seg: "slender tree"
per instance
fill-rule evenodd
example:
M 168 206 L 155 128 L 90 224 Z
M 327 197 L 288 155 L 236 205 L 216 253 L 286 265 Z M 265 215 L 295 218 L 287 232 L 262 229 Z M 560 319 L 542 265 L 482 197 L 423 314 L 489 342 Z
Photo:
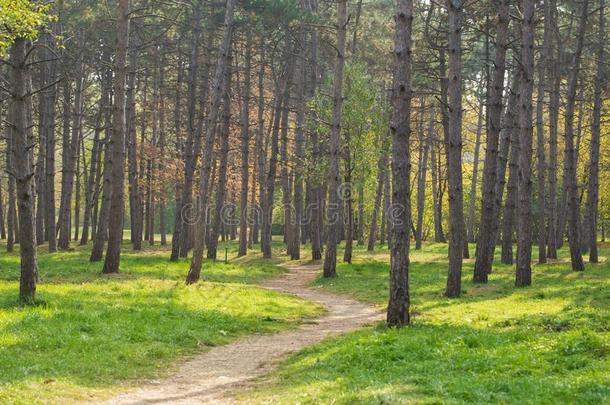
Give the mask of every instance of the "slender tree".
M 330 143 L 330 164 L 328 177 L 329 181 L 328 218 L 330 222 L 327 229 L 327 249 L 326 247 L 323 271 L 324 277 L 332 277 L 336 276 L 336 265 L 337 245 L 339 238 L 339 220 L 340 216 L 339 185 L 340 180 L 339 175 L 340 146 L 341 130 L 341 122 L 343 99 L 343 79 L 344 63 L 346 40 L 346 30 L 348 22 L 347 4 L 347 0 L 337 0 L 337 38 L 336 57 L 333 82 L 333 97 L 332 120 Z
M 597 62 L 597 70 L 595 82 L 593 114 L 592 113 L 591 135 L 589 165 L 589 177 L 587 199 L 587 216 L 588 220 L 587 227 L 589 254 L 589 262 L 594 263 L 598 263 L 597 236 L 598 210 L 599 196 L 599 169 L 600 147 L 601 118 L 602 96 L 602 89 L 604 82 L 604 64 L 605 60 L 604 49 L 606 37 L 605 26 L 605 0 L 599 0 L 599 16 Z
M 461 0 L 448 0 L 449 36 L 449 51 L 448 86 L 447 90 L 448 96 L 449 117 L 447 142 L 447 159 L 448 169 L 447 174 L 449 189 L 449 267 L 446 293 L 447 297 L 458 297 L 461 292 L 461 277 L 465 230 L 464 224 L 462 170 L 462 137 L 461 133 L 462 125 L 462 86 L 461 57 L 462 53 L 461 42 L 463 4 Z
M 390 295 L 387 313 L 387 322 L 389 326 L 404 326 L 410 323 L 409 308 L 410 304 L 409 289 L 409 240 L 411 220 L 410 210 L 410 160 L 409 151 L 411 99 L 411 58 L 412 54 L 411 41 L 411 36 L 413 17 L 413 2 L 409 0 L 398 0 L 396 6 L 395 23 L 394 64 L 393 109 L 392 123 L 390 128 L 393 142 L 392 149 L 392 211 L 391 232 Z
M 235 0 L 227 0 L 225 5 L 224 26 L 224 31 L 222 40 L 220 44 L 214 80 L 212 86 L 212 98 L 206 124 L 206 133 L 204 153 L 202 157 L 202 166 L 200 176 L 199 192 L 200 192 L 199 202 L 200 222 L 195 230 L 195 246 L 190 268 L 186 280 L 186 284 L 194 284 L 199 280 L 200 276 L 206 237 L 204 223 L 205 220 L 203 216 L 206 209 L 209 196 L 209 189 L 210 176 L 212 165 L 212 158 L 213 146 L 215 141 L 217 128 L 217 121 L 222 97 L 224 93 L 228 80 L 227 76 L 229 67 L 234 20 L 234 10 Z
M 534 77 L 534 60 L 535 4 L 533 0 L 522 0 L 523 14 L 521 29 L 521 89 L 519 103 L 519 141 L 520 147 L 518 179 L 518 201 L 517 240 L 516 286 L 527 286 L 531 284 L 532 219 L 532 175 L 531 171 L 533 134 L 532 115 L 532 100 Z
M 577 159 L 574 147 L 574 113 L 576 97 L 576 91 L 583 47 L 587 25 L 588 11 L 588 0 L 583 0 L 577 38 L 576 49 L 572 58 L 571 69 L 569 76 L 566 98 L 565 121 L 565 155 L 564 155 L 566 171 L 566 189 L 568 197 L 568 230 L 572 269 L 575 271 L 584 271 L 584 265 L 581 251 L 580 232 L 579 193 L 576 173 Z
M 110 209 L 111 215 L 108 222 L 108 244 L 102 273 L 119 273 L 123 228 L 124 198 L 125 136 L 126 128 L 125 121 L 126 91 L 125 87 L 127 72 L 126 58 L 127 54 L 130 25 L 130 17 L 129 12 L 130 0 L 119 0 L 118 15 L 116 23 L 117 40 L 114 69 L 113 97 L 114 95 L 112 122 L 112 135 L 110 140 L 111 152 L 112 182 L 112 193 L 110 203 Z
M 34 302 L 38 277 L 37 254 L 34 207 L 35 200 L 34 191 L 34 161 L 29 149 L 33 141 L 31 131 L 31 117 L 28 111 L 31 106 L 31 82 L 29 64 L 27 59 L 31 45 L 27 39 L 19 37 L 15 41 L 10 49 L 9 62 L 9 79 L 12 86 L 9 104 L 9 127 L 11 164 L 8 168 L 11 176 L 15 179 L 18 210 L 20 255 L 21 261 L 20 288 L 20 300 L 24 303 Z
M 250 130 L 249 126 L 250 104 L 251 69 L 252 49 L 251 33 L 248 31 L 246 41 L 244 73 L 244 83 L 242 93 L 241 130 L 241 184 L 240 207 L 240 222 L 239 245 L 238 257 L 247 255 L 248 227 L 248 208 L 249 164 L 249 156 Z

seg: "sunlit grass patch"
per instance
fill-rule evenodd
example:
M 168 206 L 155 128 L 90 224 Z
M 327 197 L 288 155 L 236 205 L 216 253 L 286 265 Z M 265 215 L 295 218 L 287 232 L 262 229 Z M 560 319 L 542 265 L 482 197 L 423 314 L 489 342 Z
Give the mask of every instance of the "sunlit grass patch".
M 202 281 L 195 286 L 186 286 L 183 281 L 189 266 L 188 261 L 170 262 L 168 249 L 154 248 L 136 253 L 125 250 L 122 256 L 121 273 L 109 276 L 100 274 L 102 263 L 88 263 L 88 248 L 78 248 L 73 251 L 40 255 L 40 279 L 36 305 L 22 308 L 18 303 L 18 254 L 0 254 L 0 265 L 3 271 L 0 277 L 0 403 L 62 402 L 106 395 L 133 385 L 143 380 L 164 375 L 171 371 L 177 359 L 204 350 L 208 347 L 225 344 L 245 334 L 270 333 L 296 326 L 300 321 L 322 313 L 318 306 L 293 297 L 257 288 L 253 284 L 269 277 L 279 276 L 284 270 L 270 262 L 255 258 L 247 262 L 206 262 L 202 272 Z
M 584 273 L 571 272 L 566 250 L 561 250 L 559 263 L 533 266 L 533 285 L 528 288 L 514 288 L 514 266 L 495 264 L 488 285 L 472 284 L 473 263 L 464 264 L 462 294 L 458 300 L 443 297 L 447 272 L 446 245 L 428 244 L 420 251 L 412 251 L 410 273 L 413 326 L 399 330 L 387 329 L 382 325 L 328 341 L 294 355 L 256 389 L 240 397 L 252 402 L 297 403 L 520 403 L 607 403 L 610 399 L 610 264 L 588 264 Z M 318 288 L 354 297 L 382 308 L 387 304 L 388 288 L 389 256 L 384 248 L 374 253 L 355 252 L 354 264 L 339 264 L 337 278 L 327 280 L 320 278 L 314 282 Z

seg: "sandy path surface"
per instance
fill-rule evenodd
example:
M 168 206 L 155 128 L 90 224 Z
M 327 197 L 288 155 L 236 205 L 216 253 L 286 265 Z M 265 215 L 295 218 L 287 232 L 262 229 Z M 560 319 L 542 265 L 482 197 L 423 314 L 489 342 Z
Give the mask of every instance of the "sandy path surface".
M 288 266 L 289 272 L 283 277 L 265 282 L 261 287 L 297 296 L 304 299 L 318 303 L 327 309 L 328 313 L 295 329 L 269 335 L 250 335 L 230 344 L 213 348 L 206 352 L 195 356 L 179 366 L 177 372 L 168 378 L 148 383 L 133 391 L 121 394 L 103 403 L 110 404 L 219 404 L 235 403 L 230 393 L 247 387 L 252 379 L 270 372 L 278 361 L 290 353 L 319 342 L 326 338 L 352 331 L 382 319 L 382 314 L 372 307 L 357 301 L 317 290 L 308 286 L 320 271 L 319 265 Z

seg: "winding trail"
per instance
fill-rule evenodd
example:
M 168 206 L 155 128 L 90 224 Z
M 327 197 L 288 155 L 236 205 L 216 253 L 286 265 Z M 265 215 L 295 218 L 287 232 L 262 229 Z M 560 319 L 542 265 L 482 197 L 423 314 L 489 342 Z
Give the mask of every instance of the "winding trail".
M 327 312 L 324 316 L 312 320 L 298 328 L 270 335 L 260 335 L 248 336 L 228 345 L 216 347 L 192 358 L 180 365 L 178 371 L 173 375 L 165 379 L 148 383 L 134 391 L 121 394 L 102 404 L 220 404 L 235 403 L 229 394 L 240 388 L 246 388 L 255 378 L 271 372 L 278 361 L 290 353 L 319 342 L 326 338 L 352 331 L 382 319 L 382 313 L 370 306 L 360 302 L 318 290 L 308 286 L 320 272 L 318 265 L 287 266 L 289 271 L 282 277 L 268 281 L 260 285 L 264 288 L 290 294 L 319 304 L 326 308 Z

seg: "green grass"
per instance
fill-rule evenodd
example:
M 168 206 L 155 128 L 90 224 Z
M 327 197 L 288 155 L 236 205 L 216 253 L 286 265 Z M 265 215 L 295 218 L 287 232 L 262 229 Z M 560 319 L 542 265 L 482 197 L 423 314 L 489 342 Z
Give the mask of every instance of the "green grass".
M 584 274 L 570 271 L 568 253 L 564 249 L 556 262 L 533 266 L 533 287 L 514 289 L 514 270 L 512 266 L 496 265 L 487 285 L 472 284 L 473 259 L 465 261 L 461 299 L 448 299 L 443 296 L 447 270 L 446 245 L 428 243 L 422 251 L 411 251 L 411 289 L 413 326 L 399 330 L 389 329 L 379 325 L 309 348 L 291 357 L 253 392 L 245 394 L 249 401 L 287 403 L 610 403 L 610 263 L 587 264 Z M 389 253 L 383 249 L 373 254 L 358 249 L 353 265 L 339 264 L 337 278 L 329 280 L 318 279 L 315 283 L 319 288 L 354 297 L 385 308 L 388 294 Z M 608 257 L 610 249 L 604 247 L 600 254 Z
M 7 254 L 1 245 L 0 264 L 0 403 L 61 402 L 106 396 L 147 379 L 167 374 L 181 357 L 205 350 L 209 347 L 227 343 L 245 334 L 274 332 L 295 326 L 300 320 L 320 314 L 321 308 L 293 297 L 257 288 L 253 285 L 267 278 L 278 276 L 285 270 L 255 254 L 245 259 L 234 259 L 235 245 L 229 243 L 230 263 L 205 263 L 202 273 L 202 282 L 188 287 L 183 284 L 188 267 L 188 261 L 168 262 L 169 252 L 164 248 L 148 248 L 143 252 L 134 253 L 127 249 L 122 253 L 121 274 L 109 276 L 99 274 L 103 263 L 88 263 L 89 248 L 78 248 L 74 251 L 51 254 L 41 252 L 39 256 L 40 279 L 36 306 L 24 307 L 17 304 L 19 253 Z

